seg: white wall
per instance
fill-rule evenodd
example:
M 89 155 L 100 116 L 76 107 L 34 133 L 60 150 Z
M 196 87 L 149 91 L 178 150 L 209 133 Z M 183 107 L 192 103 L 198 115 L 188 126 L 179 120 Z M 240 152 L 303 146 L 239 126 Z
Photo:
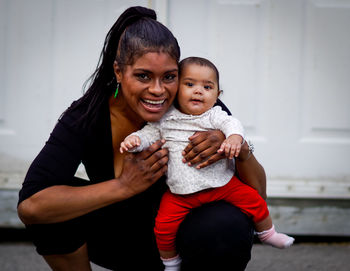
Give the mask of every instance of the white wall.
M 151 6 L 159 10 L 158 17 L 170 27 L 179 41 L 184 56 L 195 55 L 207 57 L 217 64 L 221 75 L 221 84 L 224 91 L 223 99 L 235 115 L 244 123 L 248 136 L 256 144 L 256 155 L 265 168 L 269 180 L 268 189 L 269 196 L 350 198 L 350 170 L 348 154 L 350 150 L 350 32 L 346 29 L 350 22 L 350 0 L 208 0 L 196 1 L 170 0 L 166 1 L 64 0 L 0 0 L 0 186 L 4 188 L 18 188 L 29 163 L 42 147 L 61 112 L 75 99 L 81 95 L 83 83 L 95 68 L 105 35 L 110 27 L 123 10 L 131 5 Z
M 347 28 L 350 23 L 350 1 L 306 0 L 285 1 L 281 0 L 252 0 L 182 1 L 169 1 L 169 24 L 182 45 L 184 56 L 199 55 L 212 59 L 220 69 L 224 94 L 223 99 L 235 115 L 242 120 L 247 130 L 248 135 L 256 144 L 256 155 L 265 167 L 268 177 L 268 196 L 350 198 L 350 171 L 348 154 L 350 150 L 350 50 L 350 33 Z
M 0 18 L 1 22 L 0 35 L 0 77 L 1 81 L 0 92 L 0 187 L 11 188 L 18 188 L 30 163 L 40 150 L 47 139 L 59 116 L 73 101 L 82 95 L 82 85 L 95 69 L 104 40 L 109 29 L 122 12 L 130 5 L 149 5 L 148 1 L 78 0 L 0 0 Z

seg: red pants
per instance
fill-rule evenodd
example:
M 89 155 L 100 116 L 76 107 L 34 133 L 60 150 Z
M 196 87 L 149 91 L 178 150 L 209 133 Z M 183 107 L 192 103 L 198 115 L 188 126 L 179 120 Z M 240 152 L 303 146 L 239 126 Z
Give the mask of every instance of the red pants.
M 191 209 L 213 201 L 224 200 L 238 207 L 243 212 L 253 219 L 255 223 L 262 221 L 269 215 L 269 212 L 265 200 L 261 198 L 257 191 L 244 183 L 234 176 L 225 186 L 206 190 L 187 195 L 177 195 L 170 192 L 169 190 L 163 194 L 154 229 L 157 241 L 158 249 L 166 251 L 175 250 L 175 244 L 176 234 L 179 226 Z

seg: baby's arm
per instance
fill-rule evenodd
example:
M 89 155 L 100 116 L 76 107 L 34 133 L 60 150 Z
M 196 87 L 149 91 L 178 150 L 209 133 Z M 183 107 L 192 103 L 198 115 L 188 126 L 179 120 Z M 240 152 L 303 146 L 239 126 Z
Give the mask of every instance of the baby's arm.
M 220 130 L 225 134 L 226 138 L 220 147 L 217 153 L 225 153 L 226 158 L 232 159 L 238 156 L 240 152 L 242 144 L 244 143 L 244 130 L 242 125 L 240 121 L 232 116 L 228 114 L 219 107 L 214 107 L 212 111 L 211 117 L 211 121 L 214 127 Z
M 120 147 L 120 153 L 123 153 L 125 151 L 131 151 L 135 148 L 139 146 L 140 146 L 141 141 L 139 136 L 131 134 L 132 135 L 127 136 L 121 144 Z
M 244 143 L 244 140 L 242 136 L 237 134 L 233 134 L 224 140 L 224 141 L 221 145 L 219 150 L 218 151 L 219 153 L 224 152 L 225 152 L 226 157 L 230 159 L 233 159 L 233 157 L 238 157 L 238 156 L 240 152 L 242 143 Z
M 152 144 L 159 139 L 161 139 L 160 132 L 160 126 L 158 122 L 154 123 L 148 123 L 140 130 L 131 134 L 125 138 L 123 142 L 120 145 L 120 152 L 123 153 L 124 151 L 135 152 L 140 152 L 147 148 Z

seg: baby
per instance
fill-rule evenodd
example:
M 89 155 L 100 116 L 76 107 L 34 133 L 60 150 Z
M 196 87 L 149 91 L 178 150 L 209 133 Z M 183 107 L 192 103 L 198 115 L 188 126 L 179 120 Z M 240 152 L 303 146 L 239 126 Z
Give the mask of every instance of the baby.
M 196 57 L 190 57 L 181 61 L 179 65 L 179 88 L 175 105 L 157 122 L 149 123 L 141 130 L 131 134 L 121 143 L 120 152 L 129 151 L 141 151 L 149 146 L 158 139 L 163 139 L 167 142 L 163 145 L 169 149 L 169 158 L 167 178 L 168 191 L 163 195 L 155 225 L 155 232 L 158 248 L 166 270 L 180 270 L 181 260 L 176 250 L 175 244 L 176 234 L 179 226 L 191 209 L 212 201 L 224 200 L 236 206 L 253 219 L 257 234 L 262 243 L 271 245 L 278 248 L 286 248 L 293 244 L 294 238 L 275 231 L 265 200 L 261 198 L 256 190 L 241 182 L 234 174 L 234 158 L 238 156 L 244 140 L 243 127 L 238 120 L 229 115 L 218 106 L 214 106 L 220 93 L 219 86 L 219 74 L 216 66 L 207 59 Z M 188 143 L 188 138 L 198 131 L 206 131 L 212 129 L 222 130 L 226 137 L 218 152 L 224 152 L 228 159 L 223 159 L 209 166 L 199 170 L 182 162 L 182 152 Z

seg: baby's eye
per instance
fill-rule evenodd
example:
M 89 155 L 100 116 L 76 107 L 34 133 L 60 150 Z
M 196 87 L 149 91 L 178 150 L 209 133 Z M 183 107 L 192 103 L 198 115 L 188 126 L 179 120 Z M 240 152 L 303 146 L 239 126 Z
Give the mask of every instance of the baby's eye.
M 203 87 L 207 90 L 213 89 L 212 88 L 212 86 L 208 85 L 206 85 Z
M 186 86 L 192 87 L 194 84 L 190 82 L 185 83 Z

